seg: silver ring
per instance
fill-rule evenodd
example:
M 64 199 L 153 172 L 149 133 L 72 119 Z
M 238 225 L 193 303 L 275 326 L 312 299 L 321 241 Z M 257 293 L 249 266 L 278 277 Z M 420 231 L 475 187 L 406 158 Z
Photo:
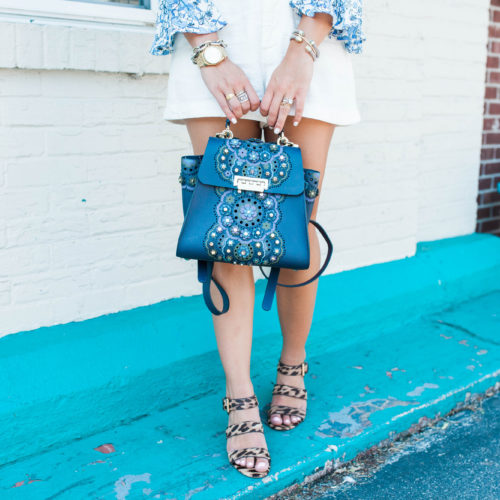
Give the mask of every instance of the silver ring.
M 240 103 L 242 103 L 248 101 L 249 99 L 247 94 L 246 91 L 242 90 L 236 94 L 236 96 L 238 99 Z

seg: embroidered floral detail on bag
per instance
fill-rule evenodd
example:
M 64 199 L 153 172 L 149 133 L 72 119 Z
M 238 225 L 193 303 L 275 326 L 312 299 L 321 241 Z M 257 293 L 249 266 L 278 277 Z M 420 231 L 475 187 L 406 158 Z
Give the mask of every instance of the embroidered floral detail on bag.
M 216 168 L 221 178 L 232 182 L 233 178 L 237 175 L 249 177 L 268 179 L 269 187 L 275 187 L 280 185 L 288 178 L 291 167 L 291 163 L 287 154 L 283 151 L 283 147 L 276 144 L 264 143 L 256 140 L 242 141 L 238 139 L 227 139 L 216 155 Z
M 197 182 L 197 175 L 199 166 L 195 161 L 189 162 L 186 161 L 181 164 L 181 170 L 179 178 L 179 181 L 182 187 L 182 189 L 186 189 L 193 192 L 195 186 Z
M 277 263 L 284 253 L 284 246 L 282 237 L 277 228 L 281 215 L 279 208 L 279 204 L 282 197 L 278 195 L 245 191 L 239 192 L 226 188 L 216 207 L 216 222 L 207 233 L 205 240 L 205 246 L 210 257 L 227 262 L 254 265 L 269 265 Z
M 305 170 L 305 192 L 306 202 L 313 202 L 317 196 L 319 192 L 318 188 L 320 175 L 319 172 L 310 170 Z
M 216 221 L 206 234 L 204 245 L 211 258 L 227 262 L 252 265 L 272 265 L 277 263 L 284 254 L 285 250 L 283 239 L 278 229 L 281 218 L 280 204 L 284 197 L 279 194 L 249 191 L 238 192 L 238 189 L 217 188 L 216 192 L 220 198 L 215 208 Z M 232 182 L 235 175 L 267 179 L 270 187 L 280 186 L 288 177 L 292 166 L 289 158 L 281 146 L 255 141 L 242 141 L 238 139 L 227 139 L 216 154 L 216 170 L 222 179 Z

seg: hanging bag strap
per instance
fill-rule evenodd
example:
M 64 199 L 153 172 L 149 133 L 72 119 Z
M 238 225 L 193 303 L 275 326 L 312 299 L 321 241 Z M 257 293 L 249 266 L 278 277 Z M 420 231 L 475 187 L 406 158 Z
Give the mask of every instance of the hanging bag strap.
M 316 221 L 311 219 L 309 222 L 318 230 L 325 241 L 327 245 L 327 254 L 325 260 L 319 270 L 310 278 L 302 283 L 294 284 L 287 284 L 279 283 L 278 280 L 280 269 L 275 267 L 271 269 L 269 276 L 266 275 L 261 266 L 259 267 L 262 273 L 268 280 L 262 304 L 262 308 L 267 311 L 269 311 L 272 305 L 276 287 L 279 286 L 290 288 L 294 288 L 308 285 L 320 277 L 326 269 L 331 259 L 333 251 L 333 245 L 328 235 L 323 227 Z
M 213 276 L 213 261 L 204 261 L 198 260 L 198 279 L 202 284 L 203 297 L 206 305 L 212 314 L 219 315 L 226 313 L 229 309 L 230 304 L 228 295 L 222 286 Z M 221 295 L 223 303 L 221 310 L 218 310 L 212 299 L 210 291 L 210 283 L 213 281 L 218 290 Z
M 270 272 L 269 276 L 263 275 L 268 279 L 262 303 L 262 308 L 266 311 L 270 311 L 273 301 L 279 276 L 280 268 L 272 268 Z

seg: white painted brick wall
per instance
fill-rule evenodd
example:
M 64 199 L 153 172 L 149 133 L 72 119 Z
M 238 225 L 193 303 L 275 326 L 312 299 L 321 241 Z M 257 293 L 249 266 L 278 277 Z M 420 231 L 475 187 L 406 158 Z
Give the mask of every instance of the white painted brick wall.
M 175 246 L 182 219 L 178 181 L 179 155 L 191 152 L 185 127 L 164 123 L 162 116 L 167 81 L 168 57 L 147 56 L 152 32 L 127 33 L 125 28 L 108 31 L 73 26 L 12 23 L 0 23 L 0 177 L 0 336 L 12 332 L 87 318 L 200 292 L 192 263 L 175 258 Z M 488 0 L 430 1 L 374 0 L 366 3 L 366 31 L 368 38 L 364 55 L 354 57 L 363 122 L 353 127 L 339 127 L 335 132 L 321 201 L 320 218 L 334 238 L 335 256 L 329 269 L 330 273 L 413 255 L 416 242 L 473 232 L 482 123 L 482 109 Z
M 421 3 L 424 12 L 431 12 L 432 16 L 426 17 L 422 27 L 423 59 L 422 71 L 424 76 L 422 145 L 419 166 L 418 240 L 429 240 L 471 233 L 475 228 L 477 205 L 477 196 L 484 96 L 488 14 L 489 0 L 438 1 L 427 0 Z

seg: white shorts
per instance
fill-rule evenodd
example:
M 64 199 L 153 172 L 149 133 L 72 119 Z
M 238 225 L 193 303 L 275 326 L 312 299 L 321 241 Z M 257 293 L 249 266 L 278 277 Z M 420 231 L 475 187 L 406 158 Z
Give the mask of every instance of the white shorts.
M 227 24 L 218 34 L 227 44 L 227 52 L 232 61 L 243 69 L 261 99 L 273 72 L 285 55 L 292 30 L 298 25 L 300 18 L 290 7 L 288 0 L 213 0 Z M 345 49 L 342 41 L 326 37 L 319 47 L 320 56 L 314 63 L 313 77 L 305 102 L 303 116 L 338 125 L 348 125 L 361 121 L 356 99 L 355 84 L 351 56 Z M 175 38 L 174 50 L 172 54 L 164 118 L 175 123 L 183 123 L 186 118 L 225 116 L 219 105 L 202 80 L 199 68 L 191 62 L 192 48 L 182 34 L 178 33 Z M 266 119 L 258 111 L 249 112 L 242 117 L 266 123 Z M 289 114 L 293 115 L 296 108 L 292 106 Z

